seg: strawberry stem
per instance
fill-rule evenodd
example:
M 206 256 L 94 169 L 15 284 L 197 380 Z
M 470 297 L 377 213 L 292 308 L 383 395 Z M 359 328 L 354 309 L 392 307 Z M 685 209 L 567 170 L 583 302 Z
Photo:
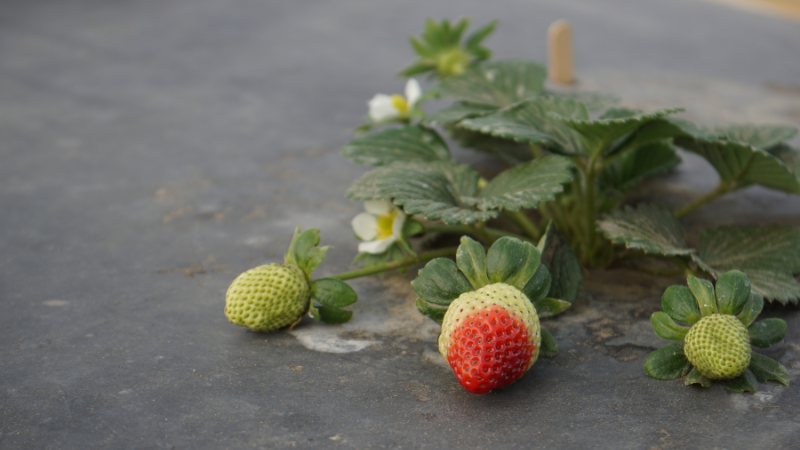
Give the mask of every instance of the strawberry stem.
M 341 280 L 347 280 L 375 274 L 408 266 L 428 261 L 440 257 L 455 256 L 458 247 L 450 247 L 421 253 L 417 255 L 369 267 L 342 273 L 328 277 Z

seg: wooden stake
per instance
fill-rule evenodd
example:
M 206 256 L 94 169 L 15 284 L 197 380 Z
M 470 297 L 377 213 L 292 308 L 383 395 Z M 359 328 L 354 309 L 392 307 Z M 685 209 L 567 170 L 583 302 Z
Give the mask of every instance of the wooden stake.
M 572 37 L 571 26 L 566 20 L 558 20 L 550 25 L 547 32 L 548 54 L 548 72 L 550 80 L 555 83 L 562 84 L 573 84 L 575 80 L 572 49 Z

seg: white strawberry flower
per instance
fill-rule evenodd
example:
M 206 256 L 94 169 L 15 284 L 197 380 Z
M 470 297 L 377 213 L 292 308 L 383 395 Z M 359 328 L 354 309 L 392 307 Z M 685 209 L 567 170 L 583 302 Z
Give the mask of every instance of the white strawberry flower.
M 410 78 L 405 87 L 405 97 L 398 94 L 389 95 L 383 94 L 376 94 L 372 99 L 368 101 L 369 111 L 369 117 L 376 122 L 405 117 L 412 111 L 419 100 L 422 93 L 420 85 L 414 78 Z
M 401 239 L 406 214 L 387 200 L 365 201 L 364 206 L 366 211 L 357 215 L 351 222 L 354 231 L 357 237 L 362 240 L 358 247 L 359 252 L 374 254 L 380 254 L 384 252 L 394 243 Z

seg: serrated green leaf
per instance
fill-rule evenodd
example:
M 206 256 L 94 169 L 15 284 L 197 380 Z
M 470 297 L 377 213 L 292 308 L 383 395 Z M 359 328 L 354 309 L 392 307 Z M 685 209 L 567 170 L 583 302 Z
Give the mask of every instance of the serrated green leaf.
M 487 252 L 486 263 L 489 281 L 493 283 L 504 283 L 522 289 L 534 274 L 540 263 L 541 256 L 535 246 L 528 242 L 524 242 L 519 239 L 511 237 L 502 237 L 494 242 Z
M 490 154 L 513 166 L 531 160 L 533 156 L 530 144 L 525 143 L 521 143 L 462 128 L 457 125 L 446 127 L 449 136 L 457 142 L 460 146 L 481 152 Z
M 445 315 L 447 311 L 447 308 L 442 308 L 436 307 L 431 305 L 419 298 L 416 301 L 416 307 L 419 312 L 429 317 L 441 326 Z
M 788 386 L 789 384 L 789 376 L 784 366 L 772 359 L 764 355 L 753 352 L 751 356 L 750 364 L 748 368 L 760 382 L 767 382 L 773 380 Z
M 633 150 L 643 146 L 677 137 L 695 137 L 693 133 L 699 129 L 695 126 L 688 122 L 670 117 L 662 117 L 657 119 L 651 120 L 623 138 L 618 140 L 604 152 L 604 156 L 608 157 Z
M 722 139 L 743 143 L 763 150 L 767 150 L 785 141 L 789 140 L 797 134 L 797 128 L 792 126 L 778 125 L 735 124 L 725 124 L 710 128 L 710 132 Z
M 685 323 L 689 325 L 693 325 L 701 319 L 700 311 L 697 302 L 688 287 L 675 285 L 667 288 L 662 297 L 661 301 L 662 309 L 674 320 Z
M 698 278 L 692 275 L 687 275 L 687 284 L 689 289 L 697 301 L 702 318 L 719 312 L 716 302 L 713 285 L 710 281 Z
M 751 292 L 748 300 L 743 307 L 741 312 L 736 316 L 740 321 L 747 328 L 761 312 L 763 308 L 763 296 L 760 294 L 755 292 Z
M 699 371 L 694 367 L 687 375 L 685 379 L 684 384 L 687 386 L 694 384 L 699 384 L 703 387 L 707 388 L 712 386 L 713 381 L 701 375 Z
M 504 107 L 528 98 L 540 96 L 546 76 L 546 68 L 535 61 L 521 60 L 504 60 L 479 65 L 458 76 L 449 77 L 440 81 L 437 89 L 442 97 L 473 103 L 498 107 Z
M 766 348 L 779 342 L 784 338 L 787 331 L 787 327 L 786 322 L 781 319 L 775 318 L 771 318 L 752 323 L 747 329 L 750 335 L 751 344 L 760 348 Z
M 623 193 L 627 192 L 646 178 L 668 171 L 680 164 L 681 160 L 672 146 L 666 142 L 658 142 L 642 146 L 621 155 L 604 168 L 600 176 L 600 184 L 606 189 L 612 189 Z
M 715 291 L 720 314 L 727 314 L 734 315 L 740 311 L 750 297 L 751 287 L 746 275 L 740 271 L 734 270 L 727 272 L 719 277 L 715 286 Z
M 351 318 L 353 313 L 351 311 L 334 308 L 322 305 L 324 306 L 314 306 L 310 307 L 309 312 L 312 318 L 331 324 L 340 324 L 348 322 Z
M 545 298 L 532 303 L 533 304 L 539 318 L 546 318 L 554 316 L 572 306 L 572 304 L 562 300 L 550 298 Z
M 548 358 L 552 357 L 556 355 L 558 351 L 557 344 L 551 333 L 545 329 L 541 327 L 541 341 L 539 355 L 542 357 Z
M 593 92 L 581 91 L 575 91 L 571 90 L 567 91 L 554 91 L 545 89 L 542 95 L 566 98 L 574 100 L 583 103 L 586 107 L 588 111 L 592 112 L 606 109 L 619 102 L 619 97 L 612 95 Z
M 766 298 L 784 303 L 789 301 L 796 302 L 800 295 L 800 284 L 794 278 L 794 274 L 800 272 L 800 229 L 786 225 L 773 224 L 765 226 L 725 226 L 707 230 L 700 236 L 697 255 L 692 256 L 699 265 L 717 277 L 730 270 L 740 270 L 747 276 L 753 290 Z
M 749 145 L 731 141 L 713 140 L 707 141 L 681 137 L 675 139 L 675 143 L 687 150 L 702 156 L 717 170 L 722 182 L 739 187 L 755 184 L 788 193 L 800 194 L 800 181 L 797 177 L 780 159 L 765 151 L 757 149 Z
M 434 162 L 424 163 L 396 163 L 375 169 L 356 180 L 347 192 L 349 198 L 359 200 L 388 199 L 403 207 L 408 215 L 419 214 L 429 220 L 441 220 L 447 224 L 464 223 L 470 224 L 479 221 L 484 221 L 497 216 L 497 211 L 479 211 L 462 201 L 462 195 L 472 196 L 477 188 L 479 176 L 471 167 L 451 162 Z
M 751 370 L 747 369 L 741 376 L 730 380 L 720 380 L 720 383 L 727 388 L 735 392 L 743 393 L 748 391 L 754 393 L 758 392 L 758 380 Z
M 554 199 L 556 194 L 563 191 L 563 184 L 573 179 L 572 162 L 560 156 L 550 155 L 514 167 L 503 172 L 488 183 L 479 193 L 477 197 L 464 197 L 464 201 L 475 206 L 482 211 L 493 209 L 518 210 L 522 208 L 536 208 L 540 202 L 545 202 Z
M 550 265 L 551 280 L 551 284 L 548 297 L 565 300 L 570 303 L 574 303 L 577 299 L 580 286 L 583 280 L 582 270 L 578 259 L 573 250 L 566 241 L 561 241 L 555 248 Z
M 657 335 L 664 339 L 678 341 L 683 341 L 690 328 L 679 326 L 667 313 L 658 311 L 652 314 L 651 318 L 651 322 Z
M 474 240 L 467 236 L 462 236 L 460 240 L 461 243 L 457 250 L 456 259 L 457 265 L 476 290 L 481 288 L 489 284 L 489 280 L 486 271 L 486 251 L 482 245 Z
M 426 116 L 423 120 L 426 124 L 442 126 L 449 125 L 467 118 L 475 117 L 494 112 L 498 109 L 493 106 L 476 104 L 463 102 L 458 102 L 450 106 L 439 110 Z
M 667 380 L 678 379 L 688 372 L 690 364 L 683 351 L 684 343 L 672 343 L 652 352 L 646 357 L 644 365 L 644 370 L 650 377 L 661 380 Z
M 416 125 L 408 125 L 401 128 L 391 128 L 354 139 L 342 148 L 342 155 L 356 163 L 373 166 L 382 166 L 398 161 L 450 161 L 450 152 L 445 143 L 435 130 Z
M 549 271 L 544 264 L 540 263 L 534 274 L 521 290 L 530 301 L 534 303 L 546 297 L 550 289 L 551 283 L 551 277 Z
M 564 117 L 556 112 L 548 113 L 554 118 L 561 121 L 579 134 L 584 147 L 590 155 L 594 155 L 608 148 L 615 142 L 652 121 L 673 113 L 683 111 L 683 108 L 673 108 L 647 113 L 639 113 L 635 115 L 618 118 L 609 118 L 593 120 Z
M 330 278 L 321 278 L 313 281 L 311 287 L 312 298 L 316 299 L 322 305 L 335 308 L 339 308 L 349 306 L 357 301 L 357 294 L 350 286 L 341 280 Z
M 684 238 L 682 229 L 679 223 L 672 213 L 656 204 L 640 204 L 636 209 L 626 206 L 622 211 L 618 211 L 606 216 L 598 222 L 598 226 L 603 232 L 606 237 L 615 243 L 624 245 L 629 248 L 640 249 L 646 253 L 667 255 L 668 256 L 693 254 L 694 250 L 689 248 Z
M 800 151 L 797 150 L 787 145 L 780 145 L 771 149 L 770 148 L 770 153 L 781 160 L 795 175 L 800 178 Z
M 428 264 L 420 270 L 416 279 L 411 282 L 413 288 L 416 294 L 425 301 L 437 305 L 446 306 L 463 293 L 472 291 L 473 289 L 466 277 L 459 272 L 455 262 L 445 258 L 437 258 L 427 263 Z
M 575 100 L 558 97 L 538 97 L 502 109 L 495 113 L 464 120 L 459 123 L 459 127 L 502 138 L 537 145 L 545 145 L 550 150 L 556 153 L 567 155 L 586 154 L 579 134 L 562 121 L 554 119 L 549 113 L 554 112 L 563 117 L 578 119 L 588 119 L 589 115 L 585 105 Z

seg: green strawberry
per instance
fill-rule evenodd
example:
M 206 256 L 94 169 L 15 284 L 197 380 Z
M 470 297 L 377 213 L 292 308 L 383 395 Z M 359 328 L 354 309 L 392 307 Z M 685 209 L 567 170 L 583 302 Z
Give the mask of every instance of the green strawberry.
M 295 265 L 283 263 L 273 263 L 248 270 L 237 277 L 226 292 L 225 314 L 232 323 L 259 331 L 274 331 L 297 322 L 310 307 L 311 289 L 303 271 Z
M 775 381 L 788 385 L 789 381 L 788 371 L 779 363 L 766 356 L 753 351 L 751 346 L 765 348 L 778 342 L 784 338 L 787 328 L 784 320 L 772 318 L 754 322 L 762 309 L 764 298 L 756 292 L 752 292 L 749 280 L 743 272 L 732 270 L 719 276 L 715 285 L 708 281 L 689 275 L 687 279 L 687 286 L 670 286 L 662 296 L 662 311 L 652 313 L 651 321 L 657 335 L 673 342 L 651 353 L 645 358 L 644 369 L 649 376 L 656 379 L 669 380 L 685 377 L 684 384 L 689 385 L 698 384 L 704 387 L 711 387 L 715 381 L 736 392 L 758 392 L 758 382 Z
M 328 323 L 345 323 L 353 316 L 351 311 L 340 309 L 357 301 L 357 295 L 345 282 L 331 278 L 311 279 L 312 273 L 323 260 L 328 247 L 319 247 L 319 230 L 313 228 L 303 231 L 298 226 L 284 259 L 284 263 L 275 263 L 261 266 L 248 270 L 237 277 L 230 286 L 226 294 L 225 316 L 234 324 L 247 327 L 257 331 L 273 331 L 298 323 L 307 310 L 312 318 Z M 313 297 L 319 304 L 315 305 L 310 304 Z
M 539 318 L 530 300 L 516 288 L 504 283 L 494 283 L 475 291 L 463 293 L 451 303 L 442 323 L 442 331 L 439 338 L 439 349 L 454 371 L 460 384 L 471 393 L 482 394 L 511 383 L 523 375 L 537 360 L 541 341 Z
M 689 362 L 695 366 L 702 376 L 714 380 L 732 379 L 739 376 L 747 369 L 751 358 L 750 335 L 740 320 L 733 315 L 713 314 L 703 318 L 691 327 L 685 338 L 684 352 Z

